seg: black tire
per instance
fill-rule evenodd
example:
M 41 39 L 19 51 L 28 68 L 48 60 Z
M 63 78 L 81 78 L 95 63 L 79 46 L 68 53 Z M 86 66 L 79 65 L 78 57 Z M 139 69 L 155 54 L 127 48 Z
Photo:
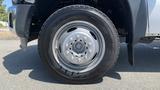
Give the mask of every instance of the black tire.
M 116 63 L 119 52 L 120 43 L 119 41 L 119 37 L 117 33 L 117 31 L 113 23 L 112 22 L 105 14 L 98 10 L 92 7 L 85 5 L 72 5 L 70 6 L 65 7 L 61 9 L 60 9 L 51 15 L 46 21 L 41 29 L 41 31 L 39 37 L 38 45 L 40 56 L 42 59 L 42 60 L 46 62 L 49 67 L 51 71 L 55 73 L 55 72 L 63 78 L 73 82 L 80 82 L 93 80 L 98 79 L 103 77 L 106 71 L 107 71 Z M 78 73 L 76 76 L 76 77 L 69 74 L 67 73 L 71 73 L 73 74 L 75 72 L 70 72 L 66 70 L 59 65 L 55 59 L 55 58 L 52 53 L 51 47 L 51 43 L 54 36 L 57 31 L 60 27 L 66 23 L 75 20 L 83 20 L 91 23 L 97 27 L 99 29 L 103 36 L 105 40 L 105 44 L 106 48 L 104 56 L 101 62 L 93 69 L 87 72 L 83 73 Z

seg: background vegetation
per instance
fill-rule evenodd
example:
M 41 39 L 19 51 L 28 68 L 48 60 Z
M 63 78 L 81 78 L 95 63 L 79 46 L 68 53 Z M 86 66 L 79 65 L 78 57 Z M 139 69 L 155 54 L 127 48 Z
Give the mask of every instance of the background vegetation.
M 3 5 L 3 1 L 5 0 L 0 0 L 0 21 L 5 21 L 6 22 L 8 18 L 7 16 L 7 12 L 5 8 L 5 5 Z

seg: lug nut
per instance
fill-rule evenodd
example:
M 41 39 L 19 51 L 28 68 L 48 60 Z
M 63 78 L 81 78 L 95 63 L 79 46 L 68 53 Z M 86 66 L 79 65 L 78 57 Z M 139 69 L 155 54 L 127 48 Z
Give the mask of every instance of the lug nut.
M 84 37 L 84 39 L 87 39 L 87 37 Z
M 74 59 L 73 55 L 71 58 Z
M 91 48 L 89 51 L 90 52 L 92 52 Z
M 78 38 L 81 36 L 77 35 Z
M 73 40 L 73 38 L 70 38 L 70 40 Z
M 89 43 L 89 45 L 92 45 L 92 43 Z
M 69 51 L 67 51 L 67 54 L 69 54 Z
M 66 44 L 66 47 L 68 47 L 68 44 Z

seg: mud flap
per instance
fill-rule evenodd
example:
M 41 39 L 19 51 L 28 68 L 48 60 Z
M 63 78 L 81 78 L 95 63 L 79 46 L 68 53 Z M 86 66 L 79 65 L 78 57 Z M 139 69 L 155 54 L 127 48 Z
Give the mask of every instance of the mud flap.
M 132 43 L 128 43 L 127 45 L 128 57 L 129 64 L 133 66 L 134 64 L 134 45 Z

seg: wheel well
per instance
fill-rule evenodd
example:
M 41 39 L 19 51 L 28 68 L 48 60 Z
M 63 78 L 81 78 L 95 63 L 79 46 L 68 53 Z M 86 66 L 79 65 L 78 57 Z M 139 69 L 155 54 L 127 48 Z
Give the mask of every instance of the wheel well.
M 32 25 L 30 29 L 30 39 L 37 38 L 39 32 L 41 27 L 48 17 L 53 13 L 60 8 L 64 7 L 65 6 L 76 4 L 80 4 L 89 5 L 96 8 L 100 10 L 107 15 L 112 20 L 116 27 L 120 36 L 126 37 L 132 28 L 132 16 L 130 10 L 129 5 L 127 1 L 128 0 L 37 0 L 37 2 L 35 4 L 36 7 L 32 21 Z

